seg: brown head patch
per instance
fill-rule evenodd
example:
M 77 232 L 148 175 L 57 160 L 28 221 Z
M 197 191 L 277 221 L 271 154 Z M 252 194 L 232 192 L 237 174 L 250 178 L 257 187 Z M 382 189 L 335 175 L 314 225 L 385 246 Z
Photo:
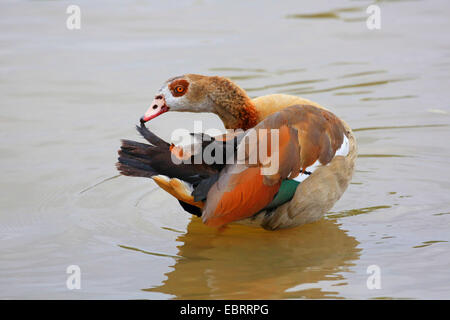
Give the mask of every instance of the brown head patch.
M 189 83 L 187 80 L 183 79 L 176 79 L 169 84 L 169 88 L 171 92 L 174 97 L 179 97 L 184 95 L 188 91 Z

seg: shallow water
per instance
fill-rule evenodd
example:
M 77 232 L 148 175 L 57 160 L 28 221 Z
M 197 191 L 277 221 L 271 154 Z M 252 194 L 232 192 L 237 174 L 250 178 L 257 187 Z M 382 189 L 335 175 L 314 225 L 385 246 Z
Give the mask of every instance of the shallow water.
M 1 128 L 0 277 L 0 298 L 45 299 L 49 298 L 194 299 L 387 298 L 450 298 L 450 184 L 449 180 L 450 136 L 450 47 L 448 41 L 450 4 L 446 1 L 380 1 L 382 23 L 380 31 L 366 29 L 366 9 L 373 1 L 257 2 L 228 1 L 224 3 L 197 0 L 156 3 L 137 1 L 79 1 L 82 12 L 82 30 L 68 31 L 65 26 L 67 2 L 54 1 L 3 1 L 0 5 L 0 122 Z M 229 76 L 254 96 L 275 93 L 295 94 L 319 102 L 347 121 L 357 136 L 360 152 L 354 177 L 346 193 L 322 221 L 298 228 L 274 232 L 234 225 L 219 233 L 182 211 L 176 202 L 147 179 L 118 177 L 114 166 L 120 138 L 137 138 L 134 126 L 165 79 L 188 72 Z M 194 119 L 202 119 L 208 127 L 222 127 L 216 116 L 172 113 L 153 120 L 150 127 L 167 140 L 173 128 L 183 126 L 192 131 Z M 81 290 L 66 289 L 66 267 L 77 264 L 81 269 Z M 366 284 L 369 265 L 378 265 L 381 271 L 381 289 L 369 290 Z

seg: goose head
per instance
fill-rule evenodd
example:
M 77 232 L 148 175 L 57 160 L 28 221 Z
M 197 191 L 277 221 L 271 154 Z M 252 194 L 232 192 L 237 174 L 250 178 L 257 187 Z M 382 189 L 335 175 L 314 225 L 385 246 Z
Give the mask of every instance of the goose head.
M 207 113 L 213 113 L 219 116 L 227 129 L 247 129 L 257 125 L 258 115 L 256 110 L 251 100 L 247 95 L 244 90 L 227 78 L 215 76 L 208 76 L 193 74 L 188 74 L 168 79 L 155 96 L 147 112 L 141 117 L 140 122 L 145 123 L 169 111 Z

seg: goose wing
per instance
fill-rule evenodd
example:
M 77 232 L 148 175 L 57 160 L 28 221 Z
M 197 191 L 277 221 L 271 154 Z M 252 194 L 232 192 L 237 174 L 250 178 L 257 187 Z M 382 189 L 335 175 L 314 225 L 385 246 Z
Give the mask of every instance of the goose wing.
M 277 193 L 283 180 L 294 178 L 315 164 L 325 165 L 329 163 L 344 143 L 346 134 L 343 124 L 333 113 L 323 109 L 308 105 L 293 105 L 273 114 L 248 131 L 237 147 L 237 163 L 225 166 L 219 174 L 216 182 L 212 184 L 208 192 L 202 216 L 204 223 L 211 226 L 220 226 L 233 221 L 247 218 L 264 209 L 272 200 Z

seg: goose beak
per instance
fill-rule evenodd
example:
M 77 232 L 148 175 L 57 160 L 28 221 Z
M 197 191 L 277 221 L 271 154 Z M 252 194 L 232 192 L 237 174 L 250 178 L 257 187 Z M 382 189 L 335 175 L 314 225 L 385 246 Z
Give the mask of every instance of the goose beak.
M 150 107 L 146 112 L 140 119 L 140 123 L 143 124 L 152 119 L 168 111 L 169 111 L 169 107 L 166 104 L 166 103 L 165 99 L 163 95 L 157 95 L 154 99 Z

